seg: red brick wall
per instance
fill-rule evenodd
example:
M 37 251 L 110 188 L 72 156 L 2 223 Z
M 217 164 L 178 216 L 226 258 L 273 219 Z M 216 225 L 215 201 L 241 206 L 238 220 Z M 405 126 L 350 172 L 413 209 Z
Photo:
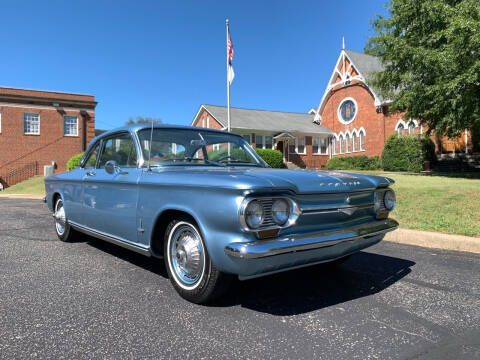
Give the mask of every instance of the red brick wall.
M 0 176 L 5 177 L 9 171 L 19 168 L 34 161 L 38 161 L 39 174 L 43 174 L 43 165 L 49 165 L 53 160 L 57 165 L 56 172 L 65 171 L 68 159 L 75 154 L 82 152 L 83 119 L 79 110 L 65 110 L 60 112 L 53 108 L 17 107 L 19 106 L 0 105 L 1 121 L 0 146 Z M 25 135 L 23 129 L 23 116 L 24 112 L 38 113 L 40 117 L 40 135 Z M 78 117 L 78 136 L 63 136 L 63 115 L 73 115 Z M 86 131 L 86 145 L 95 135 L 95 118 L 94 111 L 88 111 Z
M 197 120 L 193 125 L 194 126 L 198 127 L 202 127 L 220 130 L 224 127 L 214 118 L 206 111 L 202 109 L 201 113 Z M 208 126 L 207 123 L 207 115 L 208 117 Z

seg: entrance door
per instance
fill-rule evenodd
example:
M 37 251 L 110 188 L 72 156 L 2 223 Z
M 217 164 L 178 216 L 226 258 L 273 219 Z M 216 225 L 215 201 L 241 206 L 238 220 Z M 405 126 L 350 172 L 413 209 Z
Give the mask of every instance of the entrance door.
M 277 150 L 282 152 L 283 158 L 283 162 L 286 162 L 285 158 L 284 147 L 284 140 L 283 142 L 282 140 L 277 142 Z

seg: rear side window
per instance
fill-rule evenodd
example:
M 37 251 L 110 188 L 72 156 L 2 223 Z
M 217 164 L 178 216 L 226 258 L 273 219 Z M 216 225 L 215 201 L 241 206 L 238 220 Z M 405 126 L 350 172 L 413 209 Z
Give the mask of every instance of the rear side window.
M 122 133 L 108 138 L 104 140 L 104 144 L 98 167 L 103 169 L 106 163 L 106 162 L 112 160 L 116 162 L 118 166 L 123 167 L 137 167 L 137 156 L 136 151 L 135 144 L 130 134 L 126 133 Z
M 95 167 L 99 151 L 100 143 L 101 142 L 97 142 L 94 146 L 92 150 L 89 154 L 85 162 L 83 167 L 86 169 L 96 168 Z

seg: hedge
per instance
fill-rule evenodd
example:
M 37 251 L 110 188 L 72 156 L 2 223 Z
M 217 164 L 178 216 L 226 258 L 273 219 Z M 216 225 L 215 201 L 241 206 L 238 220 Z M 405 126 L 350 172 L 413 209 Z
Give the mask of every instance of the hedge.
M 255 148 L 255 150 L 262 158 L 267 164 L 273 168 L 283 168 L 285 167 L 283 161 L 283 156 L 282 152 L 278 150 L 266 149 Z
M 75 169 L 78 165 L 84 153 L 83 152 L 73 156 L 68 160 L 67 165 L 67 171 L 70 171 Z
M 408 136 L 399 136 L 395 133 L 388 138 L 382 153 L 382 166 L 384 170 L 391 171 L 401 171 L 420 172 L 423 168 L 423 162 L 426 161 L 435 162 L 435 146 L 432 140 L 426 136 L 422 137 Z
M 325 167 L 330 170 L 375 170 L 380 169 L 380 161 L 378 156 L 374 156 L 370 157 L 362 155 L 356 156 L 336 157 L 329 159 Z

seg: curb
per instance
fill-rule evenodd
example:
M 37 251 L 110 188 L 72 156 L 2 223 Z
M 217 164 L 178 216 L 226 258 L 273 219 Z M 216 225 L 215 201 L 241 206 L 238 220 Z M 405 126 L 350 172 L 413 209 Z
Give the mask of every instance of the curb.
M 44 194 L 40 195 L 38 194 L 0 194 L 0 199 L 4 198 L 13 199 L 27 199 L 42 200 L 45 196 Z
M 397 230 L 387 233 L 384 238 L 385 241 L 393 242 L 403 244 L 414 245 L 423 247 L 457 251 L 461 251 L 475 253 L 480 253 L 480 238 L 432 232 L 404 229 L 397 229 Z

